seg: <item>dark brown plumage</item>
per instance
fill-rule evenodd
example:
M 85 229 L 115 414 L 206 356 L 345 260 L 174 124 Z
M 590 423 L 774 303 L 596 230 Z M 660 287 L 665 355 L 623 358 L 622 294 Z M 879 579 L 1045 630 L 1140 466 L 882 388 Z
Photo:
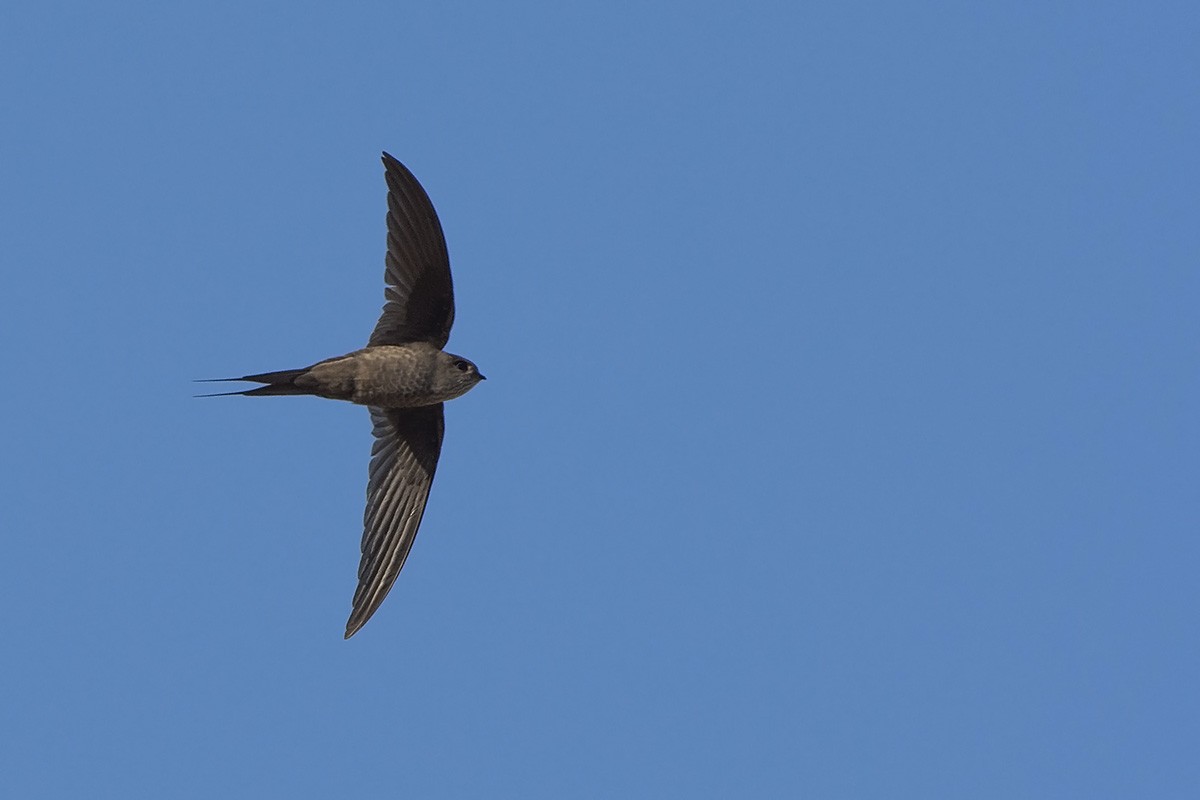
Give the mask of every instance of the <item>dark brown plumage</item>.
M 367 622 L 383 601 L 407 559 L 422 518 L 441 449 L 444 429 L 443 403 L 472 389 L 483 377 L 472 362 L 444 351 L 454 319 L 453 287 L 444 235 L 432 203 L 411 172 L 386 152 L 383 156 L 388 195 L 385 305 L 366 348 L 303 368 L 256 374 L 234 379 L 265 384 L 257 388 L 229 393 L 250 396 L 307 394 L 368 405 L 375 437 L 370 465 L 358 584 L 345 634 L 348 639 Z

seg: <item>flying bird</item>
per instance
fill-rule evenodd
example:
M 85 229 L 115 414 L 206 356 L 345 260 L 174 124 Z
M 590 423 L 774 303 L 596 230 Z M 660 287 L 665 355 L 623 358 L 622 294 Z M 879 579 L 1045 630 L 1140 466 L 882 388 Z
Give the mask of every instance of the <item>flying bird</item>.
M 314 395 L 368 406 L 375 436 L 370 461 L 358 582 L 345 632 L 347 640 L 365 624 L 382 603 L 404 565 L 421 522 L 440 453 L 444 429 L 443 403 L 464 394 L 485 378 L 467 358 L 444 352 L 455 315 L 449 260 L 443 232 L 432 203 L 412 173 L 386 151 L 382 155 L 388 192 L 385 306 L 365 348 L 302 368 L 220 379 L 264 384 L 256 388 L 207 396 L 241 395 L 246 396 Z

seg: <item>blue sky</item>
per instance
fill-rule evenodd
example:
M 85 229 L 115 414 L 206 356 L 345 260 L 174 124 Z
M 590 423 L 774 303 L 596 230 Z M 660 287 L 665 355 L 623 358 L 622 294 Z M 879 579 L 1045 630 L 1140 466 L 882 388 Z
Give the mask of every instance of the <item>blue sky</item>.
M 0 33 L 0 221 L 7 288 L 0 297 L 3 521 L 0 763 L 12 797 L 809 798 L 1195 797 L 1200 790 L 1198 448 L 1200 15 L 1193 3 L 322 3 L 90 4 L 67 2 L 10 7 Z M 420 537 L 388 602 L 353 641 L 341 640 L 354 584 L 371 430 L 364 409 L 310 398 L 194 399 L 194 379 L 301 366 L 363 345 L 382 304 L 385 148 L 414 170 L 438 206 L 454 265 L 459 315 L 449 348 L 475 360 L 490 380 L 448 407 L 446 444 Z

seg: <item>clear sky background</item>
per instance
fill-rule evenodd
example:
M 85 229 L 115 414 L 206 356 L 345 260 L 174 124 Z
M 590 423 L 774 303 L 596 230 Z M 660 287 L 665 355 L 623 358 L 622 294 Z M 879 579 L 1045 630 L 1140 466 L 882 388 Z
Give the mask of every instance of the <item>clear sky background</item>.
M 1195 3 L 837 3 L 29 3 L 6 8 L 0 31 L 0 178 L 2 397 L 0 772 L 10 798 L 303 798 L 1188 798 L 1200 796 L 1199 496 L 1200 14 Z M 433 196 L 449 241 L 459 308 L 450 348 L 477 361 L 490 380 L 448 406 L 445 448 L 420 537 L 387 603 L 356 638 L 341 640 L 354 586 L 371 430 L 365 409 L 311 398 L 193 398 L 195 379 L 301 366 L 363 345 L 382 305 L 385 148 L 409 165 Z

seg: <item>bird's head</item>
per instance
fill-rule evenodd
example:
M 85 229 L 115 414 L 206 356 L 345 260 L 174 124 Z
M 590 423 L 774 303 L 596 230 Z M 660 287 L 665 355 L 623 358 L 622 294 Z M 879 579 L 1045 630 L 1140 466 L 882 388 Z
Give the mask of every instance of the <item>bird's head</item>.
M 474 363 L 464 357 L 442 352 L 440 356 L 436 379 L 436 391 L 446 394 L 448 399 L 464 394 L 485 378 Z

